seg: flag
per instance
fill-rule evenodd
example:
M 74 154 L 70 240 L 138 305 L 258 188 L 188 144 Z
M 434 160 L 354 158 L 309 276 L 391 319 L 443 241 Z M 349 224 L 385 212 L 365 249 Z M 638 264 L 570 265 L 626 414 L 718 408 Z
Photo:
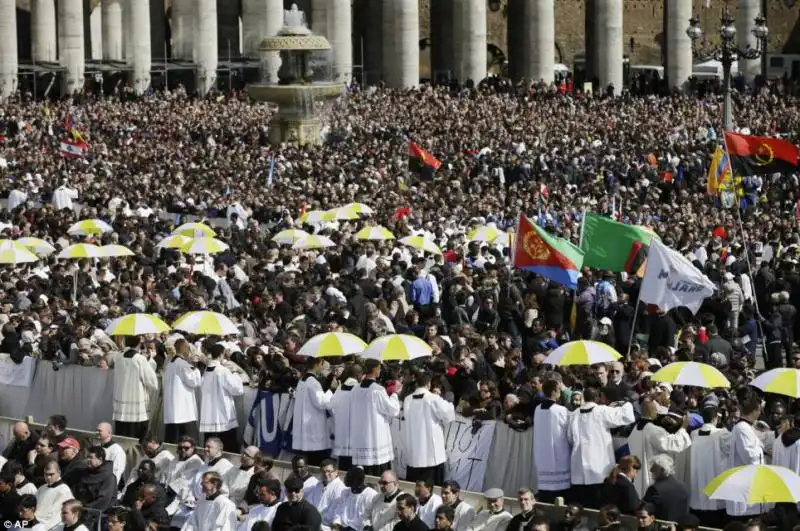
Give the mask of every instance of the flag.
M 85 143 L 79 142 L 72 140 L 63 140 L 60 144 L 60 153 L 67 158 L 82 158 L 84 157 L 88 147 Z
M 291 430 L 293 409 L 293 401 L 288 393 L 275 393 L 264 390 L 259 390 L 250 410 L 244 432 L 243 438 L 248 444 L 256 446 L 265 454 L 276 457 L 284 450 L 291 451 L 292 445 L 292 434 Z
M 442 163 L 426 151 L 413 141 L 409 141 L 409 167 L 413 170 L 419 172 L 426 168 L 430 168 L 434 171 L 438 170 Z
M 71 134 L 74 142 L 82 144 L 88 147 L 88 144 L 79 131 L 75 128 L 71 118 L 71 113 L 68 112 L 65 118 L 65 128 L 67 132 Z
M 721 146 L 718 146 L 714 153 L 708 173 L 707 178 L 707 194 L 717 196 L 721 186 L 726 182 L 732 179 L 730 163 L 728 156 Z
M 761 175 L 775 173 L 788 173 L 797 169 L 800 152 L 796 146 L 784 140 L 776 138 L 752 136 L 726 132 L 725 141 L 732 169 L 736 175 L 747 176 Z
M 685 257 L 678 252 L 668 247 L 657 240 L 653 240 L 648 255 L 648 264 L 646 273 L 642 282 L 639 297 L 642 302 L 655 305 L 664 312 L 676 307 L 685 306 L 694 314 L 699 310 L 704 299 L 714 294 L 714 284 Z
M 274 177 L 275 161 L 275 155 L 273 154 L 271 158 L 269 172 L 267 182 L 267 187 L 271 187 L 273 184 Z
M 583 252 L 566 240 L 549 234 L 543 229 L 530 221 L 524 214 L 520 214 L 518 220 L 515 232 L 516 236 L 512 255 L 513 266 L 519 269 L 530 271 L 565 286 L 569 289 L 576 289 L 579 270 L 583 264 Z
M 644 227 L 640 226 L 622 224 L 604 216 L 587 212 L 584 217 L 581 232 L 581 241 L 580 248 L 585 253 L 584 260 L 584 265 L 595 268 L 615 272 L 635 272 L 625 268 L 636 267 L 637 257 L 642 251 L 642 247 L 648 245 L 653 237 L 658 238 L 652 231 Z

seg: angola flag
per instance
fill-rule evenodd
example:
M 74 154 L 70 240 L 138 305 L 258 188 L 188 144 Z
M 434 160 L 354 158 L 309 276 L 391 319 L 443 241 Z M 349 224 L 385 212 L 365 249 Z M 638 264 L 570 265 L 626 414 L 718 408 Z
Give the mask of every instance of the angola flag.
M 409 141 L 409 167 L 416 172 L 421 172 L 427 168 L 434 171 L 438 170 L 441 165 L 441 162 L 413 141 Z
M 735 175 L 750 176 L 777 173 L 791 172 L 797 169 L 800 152 L 796 146 L 782 139 L 744 135 L 726 132 L 725 139 L 732 169 Z

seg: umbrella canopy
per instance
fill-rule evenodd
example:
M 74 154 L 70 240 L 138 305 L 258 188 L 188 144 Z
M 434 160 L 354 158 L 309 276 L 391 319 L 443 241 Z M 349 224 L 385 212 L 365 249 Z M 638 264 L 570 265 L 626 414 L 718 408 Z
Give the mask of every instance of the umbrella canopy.
M 310 235 L 305 231 L 297 229 L 287 229 L 282 231 L 281 231 L 272 237 L 272 241 L 282 245 L 293 245 L 298 241 Z
M 355 354 L 362 352 L 366 349 L 367 344 L 357 336 L 349 333 L 331 332 L 317 335 L 313 337 L 304 344 L 297 354 L 302 356 L 317 357 L 328 357 L 343 356 Z
M 12 265 L 35 262 L 39 260 L 39 258 L 25 246 L 15 241 L 6 239 L 7 240 L 0 240 L 0 264 L 7 264 Z
M 791 470 L 785 467 L 768 465 L 748 465 L 731 468 L 725 471 L 710 482 L 703 491 L 710 499 L 746 503 L 751 505 L 773 503 L 795 503 L 800 502 L 800 477 Z
M 343 207 L 356 213 L 360 215 L 370 215 L 374 214 L 374 210 L 372 208 L 365 204 L 357 202 L 349 203 Z
M 292 244 L 292 249 L 314 249 L 325 248 L 335 246 L 334 242 L 325 236 L 309 235 Z
M 788 368 L 776 368 L 763 373 L 751 381 L 750 385 L 754 386 L 766 392 L 788 396 L 794 398 L 800 398 L 800 370 Z
M 506 232 L 491 226 L 481 226 L 472 231 L 468 234 L 468 238 L 470 241 L 474 241 L 490 243 L 499 243 L 508 246 L 509 240 L 509 236 Z
M 193 238 L 179 234 L 169 236 L 161 240 L 156 246 L 156 248 L 172 248 L 179 249 L 187 245 Z
M 215 335 L 219 336 L 234 335 L 238 335 L 239 331 L 237 326 L 227 317 L 219 313 L 208 311 L 195 311 L 184 314 L 173 323 L 172 328 L 178 330 L 197 335 Z
M 167 332 L 170 330 L 169 325 L 155 315 L 140 313 L 136 313 L 120 317 L 111 321 L 105 330 L 105 333 L 110 336 L 134 336 Z
M 560 346 L 549 354 L 544 361 L 545 364 L 564 366 L 571 365 L 592 365 L 600 363 L 607 363 L 618 360 L 622 357 L 615 349 L 604 343 L 595 341 L 583 340 L 572 341 Z
M 91 244 L 80 243 L 71 245 L 62 250 L 57 256 L 57 258 L 66 259 L 97 258 L 102 258 L 106 257 L 102 250 L 99 246 Z
M 55 247 L 48 242 L 42 239 L 33 237 L 24 237 L 16 240 L 16 241 L 27 248 L 35 254 L 43 256 L 51 254 L 56 251 Z
M 359 218 L 359 214 L 354 210 L 347 207 L 342 207 L 329 210 L 326 213 L 327 218 L 329 221 L 342 220 L 351 220 Z
M 197 254 L 208 255 L 223 252 L 229 248 L 227 244 L 213 237 L 199 237 L 193 239 L 180 248 L 180 251 L 187 254 Z
M 400 242 L 410 247 L 427 252 L 441 255 L 442 253 L 441 249 L 433 242 L 422 236 L 408 236 L 400 239 Z
M 112 232 L 113 228 L 107 223 L 98 219 L 87 219 L 76 222 L 67 231 L 69 235 L 77 236 L 78 235 L 84 235 L 99 234 L 107 232 Z
M 212 238 L 216 236 L 216 232 L 212 228 L 205 224 L 196 222 L 182 224 L 171 233 L 173 235 L 182 235 L 191 238 L 199 238 L 203 237 Z
M 396 360 L 410 360 L 431 355 L 432 351 L 431 347 L 421 339 L 414 335 L 400 334 L 392 334 L 377 338 L 370 343 L 361 355 L 362 357 L 376 359 L 383 361 Z
M 651 380 L 654 381 L 669 383 L 675 385 L 690 386 L 706 388 L 726 388 L 730 387 L 730 383 L 722 373 L 711 365 L 697 362 L 675 362 L 667 365 L 652 375 Z
M 303 223 L 313 224 L 314 223 L 322 223 L 327 222 L 332 220 L 328 211 L 316 210 L 312 210 L 300 216 L 299 221 Z
M 100 248 L 103 253 L 105 257 L 116 257 L 133 256 L 136 254 L 128 248 L 124 246 L 116 244 L 108 244 L 110 245 L 101 246 Z
M 356 238 L 360 240 L 377 240 L 379 241 L 396 239 L 392 232 L 382 226 L 372 226 L 370 227 L 365 227 L 356 234 Z

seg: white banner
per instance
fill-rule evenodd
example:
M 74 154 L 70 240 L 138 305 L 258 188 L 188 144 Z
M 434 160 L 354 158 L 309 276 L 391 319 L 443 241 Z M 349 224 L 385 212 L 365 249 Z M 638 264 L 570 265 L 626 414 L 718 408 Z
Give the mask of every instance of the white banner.
M 402 414 L 401 417 L 392 418 L 390 423 L 391 435 L 393 444 L 394 458 L 392 462 L 392 471 L 396 474 L 399 479 L 406 479 L 407 464 L 405 460 L 405 452 L 402 434 L 403 423 L 401 420 Z
M 483 492 L 487 463 L 494 438 L 495 426 L 496 421 L 482 421 L 478 430 L 474 429 L 473 420 L 456 415 L 456 419 L 445 429 L 445 449 L 448 457 L 446 471 L 446 479 L 456 480 L 463 491 Z
M 19 387 L 30 387 L 33 378 L 35 363 L 34 359 L 28 356 L 23 359 L 22 363 L 17 364 L 12 361 L 9 354 L 0 354 L 0 385 L 14 386 Z

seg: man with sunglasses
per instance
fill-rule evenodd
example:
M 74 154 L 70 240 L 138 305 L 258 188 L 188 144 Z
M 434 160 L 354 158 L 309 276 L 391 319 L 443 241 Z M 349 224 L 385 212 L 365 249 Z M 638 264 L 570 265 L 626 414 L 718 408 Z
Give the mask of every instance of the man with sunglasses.
M 321 517 L 318 511 L 311 503 L 304 499 L 303 482 L 300 478 L 290 477 L 285 481 L 284 486 L 287 498 L 287 501 L 279 506 L 276 512 L 272 528 L 275 531 L 287 531 L 296 526 L 303 526 L 313 531 L 320 530 L 322 522 Z
M 177 512 L 182 497 L 189 494 L 192 481 L 203 462 L 202 458 L 196 453 L 196 442 L 190 437 L 184 436 L 180 439 L 177 449 L 177 456 L 158 477 L 159 481 L 167 488 L 168 495 L 173 498 L 166 511 L 172 516 Z
M 399 495 L 403 493 L 399 486 L 396 475 L 391 471 L 386 471 L 380 477 L 379 483 L 380 491 L 380 495 L 374 498 L 371 506 L 365 516 L 364 531 L 392 531 L 394 527 L 399 521 L 397 517 L 396 501 Z

